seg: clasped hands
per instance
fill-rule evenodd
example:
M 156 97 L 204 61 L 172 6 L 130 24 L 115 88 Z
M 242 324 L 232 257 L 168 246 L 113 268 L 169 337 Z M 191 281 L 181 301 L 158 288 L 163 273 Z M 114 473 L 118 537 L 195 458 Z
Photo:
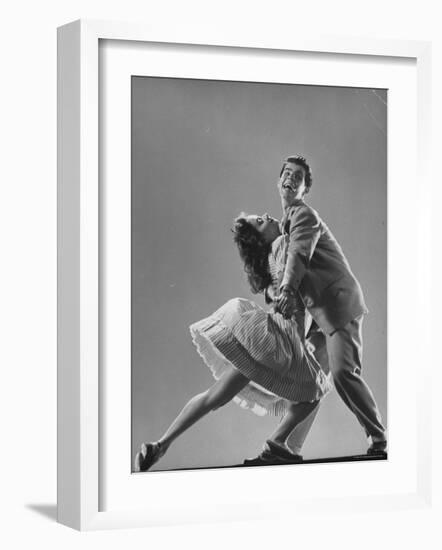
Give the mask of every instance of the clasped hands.
M 275 312 L 281 313 L 285 319 L 290 319 L 294 315 L 296 308 L 296 303 L 295 294 L 293 290 L 289 287 L 286 286 L 281 289 L 280 295 L 274 299 L 274 305 Z

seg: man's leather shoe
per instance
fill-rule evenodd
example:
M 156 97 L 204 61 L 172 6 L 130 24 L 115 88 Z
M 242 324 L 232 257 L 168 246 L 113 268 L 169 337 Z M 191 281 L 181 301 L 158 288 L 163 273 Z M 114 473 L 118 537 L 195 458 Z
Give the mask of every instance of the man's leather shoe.
M 386 440 L 384 441 L 379 441 L 373 442 L 370 446 L 367 451 L 367 455 L 372 456 L 382 456 L 387 457 L 387 442 Z
M 298 464 L 304 461 L 302 455 L 291 453 L 289 450 L 282 447 L 269 440 L 268 440 L 264 449 L 256 458 L 250 459 L 246 459 L 242 465 L 248 466 L 269 465 L 292 464 Z

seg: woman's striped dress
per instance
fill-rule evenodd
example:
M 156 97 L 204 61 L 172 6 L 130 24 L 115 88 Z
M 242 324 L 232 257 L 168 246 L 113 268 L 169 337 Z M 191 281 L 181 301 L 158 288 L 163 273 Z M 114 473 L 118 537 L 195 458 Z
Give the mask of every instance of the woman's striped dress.
M 271 310 L 266 311 L 252 301 L 241 298 L 235 298 L 230 300 L 210 316 L 191 325 L 190 330 L 196 349 L 217 380 L 232 365 L 251 381 L 235 398 L 235 402 L 259 415 L 269 414 L 280 415 L 284 414 L 288 405 L 287 401 L 296 402 L 315 401 L 321 399 L 331 388 L 330 376 L 324 373 L 317 361 L 305 346 L 304 331 L 304 307 L 299 297 L 299 309 L 291 320 L 284 319 L 282 315 Z M 274 288 L 278 290 L 278 283 L 285 264 L 287 240 L 282 236 L 273 241 L 269 261 L 269 266 Z

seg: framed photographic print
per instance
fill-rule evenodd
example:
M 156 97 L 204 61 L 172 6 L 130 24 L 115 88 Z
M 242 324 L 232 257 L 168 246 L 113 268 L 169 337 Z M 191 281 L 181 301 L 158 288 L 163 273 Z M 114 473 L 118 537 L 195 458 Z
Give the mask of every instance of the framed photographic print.
M 58 96 L 59 106 L 59 218 L 58 499 L 59 521 L 80 530 L 267 517 L 338 506 L 342 509 L 426 505 L 430 488 L 429 437 L 427 430 L 429 363 L 421 360 L 427 349 L 426 337 L 408 338 L 411 320 L 428 314 L 429 249 L 421 244 L 429 235 L 425 200 L 417 201 L 416 174 L 425 181 L 429 112 L 429 44 L 342 38 L 286 40 L 269 44 L 257 38 L 172 36 L 133 24 L 80 21 L 59 28 Z M 408 288 L 416 288 L 417 300 L 403 300 Z M 412 249 L 417 260 L 403 264 Z

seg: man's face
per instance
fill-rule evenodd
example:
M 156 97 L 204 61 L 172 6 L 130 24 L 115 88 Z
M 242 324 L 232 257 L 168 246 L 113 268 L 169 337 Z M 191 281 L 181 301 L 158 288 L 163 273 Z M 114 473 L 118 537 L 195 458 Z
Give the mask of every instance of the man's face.
M 293 163 L 286 163 L 278 182 L 278 189 L 284 205 L 290 206 L 296 201 L 302 199 L 308 191 L 305 181 L 305 172 L 303 167 Z

